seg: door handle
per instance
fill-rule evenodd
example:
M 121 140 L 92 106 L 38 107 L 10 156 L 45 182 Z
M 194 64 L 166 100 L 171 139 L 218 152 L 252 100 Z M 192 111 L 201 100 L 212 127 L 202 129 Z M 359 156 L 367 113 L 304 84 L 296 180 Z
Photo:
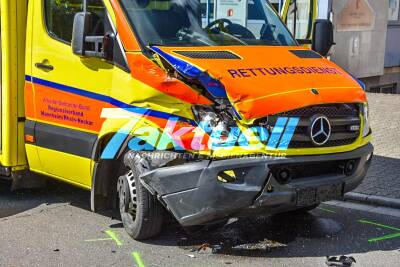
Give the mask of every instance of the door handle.
M 54 68 L 52 65 L 50 65 L 43 63 L 36 63 L 35 66 L 36 67 L 43 70 L 47 71 L 51 71 L 55 69 Z

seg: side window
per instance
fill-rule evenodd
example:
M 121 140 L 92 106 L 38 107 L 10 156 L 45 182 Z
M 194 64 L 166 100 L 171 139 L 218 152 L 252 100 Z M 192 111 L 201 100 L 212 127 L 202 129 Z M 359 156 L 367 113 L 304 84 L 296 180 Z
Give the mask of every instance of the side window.
M 87 6 L 84 7 L 84 0 L 45 0 L 45 19 L 47 30 L 51 36 L 59 40 L 71 44 L 73 27 L 73 23 L 76 13 L 84 11 L 93 13 L 93 15 L 91 36 L 100 36 L 104 35 L 104 26 L 106 18 L 106 11 L 102 0 L 86 0 Z
M 45 4 L 45 20 L 48 33 L 54 38 L 65 43 L 70 44 L 72 39 L 73 23 L 76 13 L 81 12 L 90 12 L 92 15 L 89 36 L 102 36 L 113 31 L 110 22 L 107 17 L 106 9 L 102 0 L 43 0 Z M 116 65 L 127 71 L 129 68 L 124 57 L 123 48 L 119 46 L 117 42 L 113 45 L 113 60 Z M 83 5 L 86 1 L 86 6 Z
M 49 33 L 53 37 L 61 41 L 65 42 L 70 43 L 72 38 L 72 32 L 74 17 L 76 13 L 83 11 L 83 0 L 44 0 L 46 26 Z
M 311 34 L 312 22 L 312 0 L 291 0 L 288 11 L 287 18 L 287 25 L 290 30 L 296 39 L 304 40 L 309 38 Z
M 91 26 L 92 32 L 89 34 L 92 36 L 103 36 L 105 33 L 105 23 L 107 19 L 106 14 L 106 10 L 102 0 L 86 0 L 87 4 L 87 6 L 86 11 L 91 13 L 93 14 L 92 21 L 92 28 Z

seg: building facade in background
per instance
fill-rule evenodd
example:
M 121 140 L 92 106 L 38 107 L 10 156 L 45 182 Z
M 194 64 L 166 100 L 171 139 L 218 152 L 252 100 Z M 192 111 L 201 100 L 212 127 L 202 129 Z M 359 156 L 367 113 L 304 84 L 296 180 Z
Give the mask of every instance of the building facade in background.
M 331 59 L 365 83 L 369 92 L 400 93 L 400 0 L 272 0 L 270 1 L 280 12 L 284 20 L 300 43 L 310 44 L 311 38 L 312 20 L 318 18 L 331 19 L 334 25 L 336 45 L 332 51 Z
M 337 44 L 332 59 L 343 67 L 351 72 L 365 83 L 368 91 L 386 93 L 400 93 L 400 12 L 399 8 L 400 0 L 336 0 L 332 2 L 333 19 L 335 26 L 335 40 Z
M 384 72 L 381 76 L 365 78 L 365 82 L 368 84 L 369 90 L 373 92 L 392 93 L 400 93 L 400 0 L 388 0 L 388 8 L 387 31 L 385 49 L 384 68 Z

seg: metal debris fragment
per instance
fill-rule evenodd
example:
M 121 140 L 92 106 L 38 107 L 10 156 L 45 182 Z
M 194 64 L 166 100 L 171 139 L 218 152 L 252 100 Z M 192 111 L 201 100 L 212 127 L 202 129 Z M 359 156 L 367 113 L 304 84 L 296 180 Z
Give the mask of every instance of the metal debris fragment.
M 335 257 L 331 257 L 327 256 L 326 264 L 329 266 L 346 267 L 351 267 L 356 261 L 353 257 L 343 256 L 338 257 L 340 258 Z

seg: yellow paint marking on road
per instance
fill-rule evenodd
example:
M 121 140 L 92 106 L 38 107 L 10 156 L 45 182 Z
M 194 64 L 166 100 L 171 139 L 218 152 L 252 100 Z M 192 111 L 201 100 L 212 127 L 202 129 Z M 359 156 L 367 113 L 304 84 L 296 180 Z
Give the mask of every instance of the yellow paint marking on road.
M 122 242 L 118 237 L 118 236 L 115 232 L 110 229 L 103 232 L 109 236 L 110 237 L 105 238 L 101 238 L 91 239 L 85 240 L 85 242 L 89 242 L 106 241 L 113 241 L 115 242 L 117 246 L 122 246 Z
M 109 236 L 110 236 L 111 239 L 115 241 L 115 242 L 118 246 L 122 246 L 122 241 L 120 241 L 116 233 L 113 231 L 109 229 L 110 230 L 106 230 L 105 233 Z
M 143 260 L 142 260 L 140 255 L 139 252 L 132 252 L 132 254 L 131 254 L 134 259 L 136 262 L 137 267 L 145 267 Z
M 131 253 L 132 257 L 136 262 L 137 267 L 145 267 L 144 263 L 142 259 L 142 256 L 141 258 L 139 252 L 135 251 Z
M 395 227 L 386 225 L 379 223 L 370 221 L 368 220 L 362 219 L 357 221 L 359 222 L 359 223 L 372 225 L 378 227 L 384 228 L 392 230 L 397 231 L 397 233 L 390 234 L 383 236 L 369 239 L 368 242 L 376 242 L 391 239 L 400 237 L 400 228 Z
M 93 239 L 85 240 L 85 242 L 90 242 L 103 241 L 114 240 L 111 238 L 96 238 L 98 239 Z
M 316 208 L 318 209 L 326 212 L 333 213 L 337 213 L 335 211 L 328 209 L 320 207 Z

